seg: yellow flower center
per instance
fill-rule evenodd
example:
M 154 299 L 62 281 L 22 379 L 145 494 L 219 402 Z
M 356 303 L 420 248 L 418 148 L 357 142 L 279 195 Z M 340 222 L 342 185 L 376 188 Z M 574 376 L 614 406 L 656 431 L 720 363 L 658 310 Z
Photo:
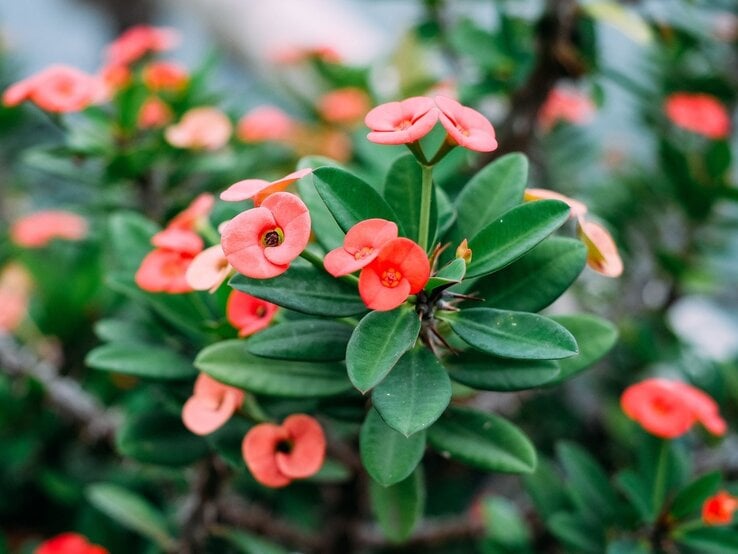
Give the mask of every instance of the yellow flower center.
M 389 268 L 382 273 L 381 278 L 381 283 L 386 287 L 390 288 L 394 288 L 399 285 L 402 278 L 402 274 L 394 268 Z

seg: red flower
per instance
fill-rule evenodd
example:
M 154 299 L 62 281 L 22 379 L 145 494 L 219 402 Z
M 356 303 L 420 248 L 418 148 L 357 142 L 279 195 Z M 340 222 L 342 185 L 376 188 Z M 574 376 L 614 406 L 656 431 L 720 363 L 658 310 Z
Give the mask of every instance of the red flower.
M 550 130 L 559 120 L 578 125 L 582 125 L 587 123 L 592 120 L 595 112 L 595 108 L 594 104 L 588 96 L 578 90 L 559 86 L 551 90 L 540 110 L 538 114 L 538 122 L 542 129 L 546 131 Z
M 494 128 L 487 118 L 474 109 L 464 106 L 455 100 L 442 96 L 435 96 L 435 102 L 440 111 L 439 116 L 441 123 L 446 130 L 450 139 L 457 144 L 469 149 L 481 152 L 489 152 L 495 150 L 498 146 L 495 136 Z
M 108 550 L 102 546 L 90 544 L 84 536 L 74 533 L 68 532 L 56 536 L 41 543 L 34 552 L 34 554 L 108 554 Z
M 366 116 L 364 122 L 372 131 L 367 136 L 368 140 L 381 144 L 399 145 L 418 141 L 431 131 L 438 118 L 438 111 L 431 99 L 424 97 L 413 97 L 402 101 L 382 104 L 371 110 Z
M 27 100 L 31 101 L 44 110 L 57 113 L 75 112 L 83 110 L 92 104 L 103 100 L 107 93 L 105 85 L 101 79 L 72 67 L 61 65 L 54 65 L 11 86 L 3 93 L 3 103 L 7 106 L 15 106 Z
M 671 94 L 666 100 L 664 108 L 669 119 L 677 126 L 708 138 L 717 140 L 726 138 L 730 133 L 730 117 L 725 107 L 721 102 L 711 95 L 698 93 L 682 93 Z
M 247 199 L 254 198 L 254 203 L 257 207 L 271 194 L 284 191 L 291 184 L 311 173 L 313 169 L 305 168 L 304 169 L 296 171 L 280 179 L 271 182 L 259 179 L 248 179 L 240 181 L 232 185 L 220 195 L 221 200 L 232 202 L 242 201 Z
M 167 124 L 172 120 L 173 114 L 171 108 L 162 100 L 157 97 L 153 96 L 145 100 L 140 109 L 138 115 L 137 123 L 139 128 L 144 129 L 159 128 Z
M 732 523 L 734 513 L 738 508 L 738 498 L 731 495 L 726 491 L 721 491 L 716 494 L 706 499 L 702 507 L 702 519 L 705 524 L 710 526 L 727 525 Z
M 207 193 L 202 193 L 195 198 L 187 208 L 175 216 L 168 224 L 168 228 L 178 228 L 192 231 L 196 230 L 201 223 L 208 218 L 213 208 L 215 201 L 214 195 Z
M 364 90 L 354 87 L 348 87 L 329 92 L 320 98 L 318 105 L 318 110 L 323 119 L 331 123 L 344 124 L 353 124 L 360 120 L 366 114 L 370 107 L 370 98 Z
M 570 208 L 570 218 L 581 218 L 586 215 L 588 209 L 586 205 L 581 202 L 554 191 L 538 188 L 527 188 L 524 192 L 523 200 L 527 202 L 532 201 L 548 199 L 558 200 L 567 204 Z
M 38 248 L 46 246 L 54 239 L 60 239 L 74 241 L 81 240 L 87 235 L 88 227 L 86 220 L 77 214 L 60 210 L 47 210 L 33 213 L 16 220 L 11 227 L 10 232 L 11 240 L 21 246 L 29 248 Z
M 294 479 L 308 478 L 318 472 L 323 463 L 326 447 L 326 439 L 322 428 L 316 419 L 304 414 L 295 414 L 286 418 L 281 426 L 269 423 L 261 423 L 249 430 L 242 444 L 242 451 L 245 462 L 255 479 L 262 484 L 269 487 L 284 487 Z
M 244 392 L 239 389 L 220 383 L 202 372 L 195 382 L 193 394 L 184 405 L 182 411 L 182 419 L 185 426 L 192 432 L 198 435 L 206 435 L 215 431 L 227 422 L 243 402 Z
M 369 308 L 380 311 L 388 311 L 400 306 L 410 294 L 414 294 L 423 289 L 430 276 L 430 265 L 426 254 L 418 244 L 406 238 L 396 238 L 387 242 L 382 246 L 374 260 L 361 271 L 359 279 L 359 292 L 362 299 Z
M 719 414 L 717 405 L 713 399 L 698 389 L 682 382 L 658 378 L 652 378 L 630 386 L 624 392 L 621 398 L 621 406 L 626 415 L 641 424 L 647 432 L 659 437 L 670 439 L 683 435 L 697 422 L 702 423 L 710 433 L 722 436 L 726 431 L 726 423 Z
M 184 114 L 178 124 L 166 128 L 165 137 L 168 143 L 178 148 L 184 148 L 198 150 L 217 150 L 226 145 L 230 138 L 232 131 L 232 125 L 228 117 L 219 110 L 212 107 L 201 107 L 191 109 Z
M 390 240 L 398 237 L 398 229 L 395 223 L 382 219 L 377 218 L 362 221 L 353 226 L 348 232 L 345 237 L 343 246 L 333 250 L 325 256 L 324 265 L 327 272 L 336 277 L 346 275 L 361 269 L 373 261 L 377 256 L 381 247 Z
M 243 116 L 239 121 L 237 127 L 237 137 L 244 142 L 253 143 L 269 141 L 276 141 L 281 142 L 290 139 L 295 130 L 296 126 L 293 120 L 283 111 L 278 108 L 271 106 L 261 106 L 252 110 Z
M 304 203 L 295 195 L 284 192 L 279 192 L 269 196 L 260 206 L 241 213 L 226 224 L 222 232 L 222 247 L 228 261 L 237 271 L 249 277 L 262 279 L 274 277 L 283 273 L 289 268 L 290 262 L 304 250 L 310 238 L 310 214 Z
M 144 258 L 135 276 L 135 282 L 141 289 L 151 292 L 165 292 L 171 294 L 189 293 L 192 289 L 186 279 L 186 272 L 193 259 L 203 248 L 203 241 L 197 234 L 186 230 L 169 227 L 152 237 L 152 244 L 157 247 Z
M 232 326 L 239 330 L 239 336 L 243 337 L 251 335 L 267 327 L 273 318 L 279 306 L 234 289 L 229 296 L 226 307 L 226 315 L 229 322 Z
M 137 25 L 126 30 L 114 41 L 107 48 L 106 56 L 109 63 L 120 65 L 128 65 L 140 59 L 150 53 L 164 51 L 172 48 L 178 43 L 179 37 L 175 30 L 167 28 L 155 27 L 144 25 Z
M 144 84 L 151 90 L 156 91 L 166 90 L 169 91 L 179 91 L 185 88 L 189 81 L 189 75 L 186 69 L 182 66 L 174 62 L 164 61 L 158 61 L 148 64 L 143 70 L 142 76 Z
M 580 237 L 586 245 L 588 251 L 587 262 L 589 267 L 601 274 L 610 277 L 617 277 L 621 275 L 623 270 L 623 264 L 616 245 L 609 232 L 602 226 L 596 223 L 590 221 L 586 221 L 580 218 L 578 225 L 578 232 Z

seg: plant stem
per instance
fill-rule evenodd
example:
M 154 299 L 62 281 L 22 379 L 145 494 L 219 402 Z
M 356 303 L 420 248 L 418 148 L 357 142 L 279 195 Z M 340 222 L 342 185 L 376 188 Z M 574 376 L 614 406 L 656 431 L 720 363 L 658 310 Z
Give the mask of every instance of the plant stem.
M 664 501 L 665 492 L 667 481 L 667 476 L 669 467 L 669 450 L 670 442 L 662 439 L 660 447 L 653 490 L 653 501 L 654 511 L 658 518 L 661 511 L 661 505 Z
M 421 165 L 422 171 L 422 185 L 418 241 L 419 244 L 424 251 L 428 251 L 428 244 L 430 239 L 429 234 L 429 226 L 433 186 L 432 177 L 432 166 L 426 165 Z

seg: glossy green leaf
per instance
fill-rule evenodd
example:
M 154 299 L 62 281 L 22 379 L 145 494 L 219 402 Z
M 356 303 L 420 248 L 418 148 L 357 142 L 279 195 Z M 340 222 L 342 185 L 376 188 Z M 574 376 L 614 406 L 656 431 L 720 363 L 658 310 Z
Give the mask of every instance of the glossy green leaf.
M 407 478 L 415 469 L 422 458 L 425 450 L 426 440 L 425 433 L 419 432 L 409 437 L 405 436 L 388 426 L 375 409 L 370 409 L 361 428 L 360 437 L 360 452 L 363 465 L 371 477 L 382 486 L 390 486 Z
M 501 417 L 471 409 L 451 406 L 444 414 L 428 431 L 428 439 L 433 448 L 443 455 L 481 469 L 489 471 L 516 473 L 529 473 L 535 470 L 537 457 L 534 447 L 526 436 L 513 424 Z
M 557 376 L 560 371 L 558 365 L 555 361 L 543 360 L 516 360 L 497 357 L 470 350 L 455 356 L 450 356 L 444 360 L 444 365 L 449 368 L 450 376 L 455 381 L 476 389 L 505 392 L 524 390 L 534 388 L 549 382 Z
M 413 346 L 420 332 L 420 318 L 412 309 L 402 307 L 386 312 L 372 311 L 361 320 L 354 330 L 346 350 L 346 364 L 349 377 L 356 388 L 364 393 L 379 383 L 390 371 L 405 352 Z
M 268 328 L 250 337 L 246 342 L 248 351 L 257 356 L 279 359 L 313 361 L 339 361 L 344 359 L 347 345 L 352 333 L 353 329 L 350 325 L 335 321 L 311 319 L 305 320 L 286 321 Z
M 315 187 L 339 226 L 346 232 L 357 223 L 366 219 L 377 218 L 398 222 L 397 216 L 376 190 L 362 180 L 345 170 L 333 167 L 322 167 L 313 173 Z
M 316 189 L 314 180 L 310 178 L 303 178 L 298 181 L 297 186 L 300 196 L 309 209 L 311 220 L 311 228 L 319 244 L 327 251 L 343 245 L 345 234 L 332 216 L 330 211 Z M 335 163 L 325 158 L 310 156 L 300 160 L 297 168 L 302 169 L 308 167 L 315 169 L 326 166 L 338 167 Z
M 161 548 L 166 551 L 172 551 L 175 547 L 176 543 L 168 529 L 167 523 L 162 513 L 141 496 L 117 485 L 104 483 L 99 483 L 87 486 L 86 497 L 93 506 L 121 525 L 152 540 Z
M 160 347 L 139 343 L 133 346 L 129 343 L 116 343 L 102 345 L 89 352 L 85 361 L 88 366 L 98 369 L 153 379 L 170 380 L 175 379 L 185 379 L 193 377 L 196 372 L 191 362 L 169 348 Z
M 412 153 L 396 159 L 386 177 L 384 189 L 384 196 L 387 202 L 402 223 L 403 235 L 415 241 L 419 241 L 419 226 L 422 189 L 422 170 Z M 429 237 L 435 237 L 437 220 L 437 206 L 434 201 L 431 208 L 429 231 Z
M 252 279 L 239 274 L 233 277 L 229 283 L 233 288 L 293 310 L 312 315 L 340 317 L 351 316 L 365 312 L 367 308 L 360 298 L 356 288 L 343 280 L 334 278 L 326 272 L 318 269 L 305 260 L 295 260 L 284 274 L 271 279 Z
M 524 204 L 510 210 L 485 227 L 469 241 L 469 247 L 473 253 L 473 259 L 467 270 L 467 277 L 476 277 L 488 274 L 503 268 L 522 256 L 533 248 L 567 221 L 570 210 L 565 203 L 555 200 L 543 200 Z
M 422 517 L 425 501 L 425 488 L 422 472 L 418 467 L 407 479 L 388 487 L 384 487 L 374 481 L 370 481 L 369 491 L 372 511 L 384 536 L 391 542 L 400 543 L 408 538 Z
M 484 299 L 486 304 L 494 308 L 533 312 L 537 312 L 548 306 L 569 288 L 585 266 L 587 253 L 584 244 L 579 240 L 554 236 L 546 239 L 527 254 L 503 269 L 466 285 L 465 290 L 475 292 L 478 297 Z
M 694 529 L 683 534 L 679 534 L 676 539 L 677 544 L 686 546 L 701 554 L 735 554 L 738 550 L 738 532 L 733 528 L 710 528 Z
M 455 313 L 443 314 L 442 318 L 449 323 L 456 334 L 473 347 L 483 352 L 502 357 L 521 359 L 545 360 L 566 358 L 577 354 L 577 343 L 571 333 L 565 328 L 551 319 L 535 314 L 485 308 L 469 308 Z
M 163 411 L 148 411 L 141 413 L 132 413 L 127 416 L 122 426 L 116 435 L 116 445 L 119 452 L 123 455 L 144 463 L 148 463 L 173 466 L 183 466 L 188 465 L 207 455 L 209 451 L 208 445 L 204 438 L 194 434 L 185 428 L 179 415 Z
M 458 235 L 460 239 L 466 238 L 470 239 L 478 234 L 483 228 L 501 215 L 521 203 L 528 176 L 528 162 L 526 157 L 518 152 L 504 156 L 492 162 L 480 170 L 467 184 L 456 199 Z
M 451 286 L 462 281 L 466 272 L 466 263 L 463 259 L 455 258 L 437 272 L 437 274 L 431 277 L 425 287 L 425 290 L 431 291 L 438 287 L 446 287 Z
M 678 493 L 671 504 L 670 513 L 673 517 L 679 519 L 684 518 L 700 510 L 701 506 L 708 497 L 718 492 L 722 481 L 722 473 L 715 471 L 710 473 L 703 475 L 693 481 Z
M 247 341 L 241 340 L 230 340 L 213 344 L 200 352 L 195 361 L 195 366 L 217 380 L 256 394 L 301 398 L 302 397 L 318 397 L 335 395 L 350 389 L 352 384 L 347 380 L 344 365 L 333 362 L 319 362 L 282 361 L 254 356 L 248 352 Z
M 556 385 L 573 376 L 590 366 L 607 354 L 617 341 L 618 333 L 617 328 L 610 322 L 600 317 L 588 314 L 579 315 L 552 316 L 551 319 L 563 326 L 574 336 L 579 348 L 579 352 L 576 356 L 558 361 L 561 372 L 549 385 Z
M 426 347 L 418 347 L 404 354 L 384 380 L 375 387 L 372 393 L 372 400 L 374 407 L 389 426 L 407 436 L 426 428 L 435 422 L 445 410 L 451 400 L 451 384 L 447 373 L 432 353 Z

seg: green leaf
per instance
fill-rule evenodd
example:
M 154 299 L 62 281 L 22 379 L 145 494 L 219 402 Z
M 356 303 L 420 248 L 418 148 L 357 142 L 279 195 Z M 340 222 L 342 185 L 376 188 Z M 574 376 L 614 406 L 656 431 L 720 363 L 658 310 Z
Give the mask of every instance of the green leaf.
M 129 413 L 116 436 L 116 446 L 121 454 L 143 463 L 148 463 L 173 466 L 183 466 L 188 465 L 207 455 L 209 451 L 208 445 L 205 439 L 192 433 L 183 426 L 180 416 L 164 411 L 150 411 L 141 413 Z
M 400 543 L 407 539 L 422 517 L 425 500 L 425 488 L 421 469 L 419 468 L 406 479 L 389 487 L 384 487 L 374 481 L 370 481 L 369 491 L 372 510 L 385 537 L 391 542 Z
M 138 268 L 141 261 L 153 248 L 150 242 L 153 235 L 160 230 L 156 224 L 136 212 L 117 212 L 110 216 L 108 227 L 108 242 L 110 246 L 111 260 L 116 268 L 133 275 Z
M 486 497 L 481 501 L 482 515 L 486 532 L 486 537 L 498 544 L 504 545 L 507 549 L 511 549 L 515 552 L 525 552 L 530 546 L 531 534 L 526 522 L 515 503 L 503 497 Z
M 569 513 L 557 513 L 549 519 L 546 523 L 553 535 L 566 545 L 588 554 L 601 554 L 605 548 L 605 541 L 604 532 L 600 529 L 593 529 L 581 518 Z
M 415 241 L 419 241 L 419 226 L 422 189 L 422 170 L 412 153 L 396 159 L 386 177 L 384 189 L 384 196 L 387 202 L 403 225 L 403 235 Z M 429 231 L 430 238 L 435 236 L 437 221 L 437 206 L 434 201 L 431 208 Z
M 346 377 L 345 370 L 342 364 L 327 362 L 318 363 L 295 361 L 277 361 L 273 359 L 257 357 L 248 352 L 247 340 L 229 340 L 211 345 L 200 352 L 195 361 L 195 366 L 217 380 L 256 394 L 301 398 L 306 397 L 319 397 L 336 395 L 351 389 L 351 384 Z
M 341 322 L 317 320 L 306 320 L 286 321 L 266 329 L 249 338 L 246 343 L 248 352 L 257 356 L 279 359 L 311 361 L 339 361 L 345 358 L 346 348 L 353 330 L 351 326 Z
M 152 342 L 154 339 L 148 326 L 144 325 L 139 321 L 132 321 L 110 318 L 112 319 L 102 319 L 96 322 L 94 326 L 95 333 L 99 339 L 105 342 L 115 342 L 133 344 Z
M 670 513 L 673 517 L 679 519 L 684 518 L 700 510 L 701 506 L 708 497 L 718 492 L 722 479 L 722 475 L 718 470 L 701 476 L 680 491 L 675 497 L 671 506 Z
M 469 344 L 480 351 L 497 356 L 518 359 L 535 359 L 542 360 L 566 358 L 577 354 L 577 344 L 571 333 L 565 328 L 551 319 L 535 314 L 483 308 L 469 308 L 456 313 L 444 314 L 440 317 L 451 325 L 453 331 Z
M 380 218 L 399 223 L 397 216 L 376 190 L 362 180 L 345 170 L 333 167 L 322 167 L 313 173 L 315 187 L 336 221 L 345 233 L 357 223 L 366 219 L 375 218 Z
M 516 473 L 529 473 L 535 470 L 536 462 L 536 452 L 529 440 L 515 425 L 498 416 L 469 409 L 451 406 L 437 422 L 428 430 L 428 439 L 433 448 L 444 456 L 459 460 L 472 466 L 489 471 Z
M 346 350 L 346 364 L 350 380 L 358 390 L 364 393 L 382 381 L 405 352 L 413 346 L 420 332 L 420 318 L 412 309 L 401 307 L 394 310 L 385 312 L 372 311 L 361 320 L 354 330 Z
M 652 551 L 647 544 L 647 540 L 643 539 L 639 542 L 629 539 L 623 539 L 608 543 L 606 554 L 652 554 Z
M 409 437 L 405 436 L 388 426 L 383 420 L 375 409 L 370 409 L 361 428 L 360 437 L 360 450 L 362 462 L 370 476 L 381 485 L 386 487 L 404 480 L 414 471 L 424 454 L 426 442 L 425 432 L 416 433 Z
M 267 541 L 261 537 L 245 531 L 230 528 L 214 527 L 213 534 L 225 539 L 238 549 L 238 551 L 244 554 L 289 554 L 290 551 L 274 543 Z
M 578 355 L 558 362 L 561 372 L 558 377 L 547 385 L 556 385 L 575 375 L 593 364 L 607 354 L 617 341 L 618 333 L 617 328 L 607 320 L 593 315 L 582 314 L 578 315 L 553 316 L 550 318 L 563 326 L 574 336 L 579 348 Z
M 312 315 L 339 317 L 351 316 L 365 312 L 367 308 L 360 298 L 355 287 L 320 270 L 304 260 L 295 260 L 284 274 L 271 279 L 252 279 L 239 274 L 230 279 L 229 285 L 236 289 L 293 310 Z
M 653 501 L 650 494 L 650 488 L 644 481 L 641 475 L 633 470 L 623 470 L 617 474 L 615 482 L 619 489 L 620 489 L 644 522 L 652 520 L 654 516 L 652 503 Z
M 388 425 L 406 436 L 409 436 L 432 425 L 441 415 L 449 404 L 451 397 L 451 383 L 445 370 L 431 352 L 426 347 L 418 347 L 404 354 L 386 378 L 374 388 L 372 395 L 373 405 Z
M 683 534 L 677 535 L 676 542 L 681 545 L 686 546 L 701 554 L 735 554 L 738 550 L 738 532 L 733 528 L 703 528 L 689 531 Z
M 438 287 L 447 287 L 455 284 L 461 282 L 464 277 L 466 270 L 466 263 L 463 259 L 455 258 L 445 266 L 438 271 L 437 274 L 430 278 L 424 289 L 430 291 Z
M 547 520 L 557 512 L 565 510 L 571 506 L 567 494 L 567 490 L 560 474 L 552 463 L 545 459 L 540 459 L 534 473 L 522 477 L 526 490 L 531 498 L 537 511 L 543 519 Z
M 587 253 L 586 248 L 580 240 L 554 236 L 546 239 L 527 254 L 515 262 L 495 273 L 465 285 L 464 290 L 473 291 L 489 305 L 496 308 L 530 312 L 537 312 L 548 306 L 569 288 L 585 266 Z
M 570 209 L 565 203 L 555 200 L 543 200 L 524 204 L 510 210 L 482 229 L 468 244 L 473 253 L 473 258 L 467 272 L 467 277 L 477 277 L 499 270 L 513 262 L 530 250 L 566 222 L 569 216 Z
M 320 245 L 327 251 L 343 245 L 345 234 L 333 218 L 330 211 L 316 189 L 313 179 L 303 178 L 296 183 L 301 198 L 308 207 L 311 218 L 311 228 Z M 315 169 L 322 166 L 331 165 L 326 159 L 313 160 L 314 156 L 301 159 L 298 168 L 311 167 Z
M 186 379 L 193 377 L 196 373 L 190 361 L 170 349 L 146 344 L 138 343 L 134 346 L 129 343 L 116 343 L 107 344 L 97 347 L 88 353 L 85 361 L 88 366 L 98 369 L 153 379 L 168 380 Z
M 486 355 L 480 352 L 472 351 L 467 351 L 455 356 L 450 356 L 444 360 L 444 365 L 449 369 L 451 379 L 468 386 L 477 389 L 503 392 L 525 390 L 540 386 L 551 381 L 559 374 L 559 366 L 555 361 L 539 360 L 513 360 Z
M 521 203 L 528 176 L 528 162 L 526 157 L 518 152 L 504 156 L 492 162 L 480 170 L 467 184 L 460 193 L 455 202 L 458 214 L 457 223 L 459 239 L 474 237 L 488 224 L 509 210 Z
M 141 496 L 119 486 L 105 483 L 98 483 L 87 486 L 86 495 L 90 503 L 117 523 L 152 540 L 161 548 L 166 551 L 171 551 L 175 548 L 176 542 L 169 532 L 167 523 L 162 513 Z

